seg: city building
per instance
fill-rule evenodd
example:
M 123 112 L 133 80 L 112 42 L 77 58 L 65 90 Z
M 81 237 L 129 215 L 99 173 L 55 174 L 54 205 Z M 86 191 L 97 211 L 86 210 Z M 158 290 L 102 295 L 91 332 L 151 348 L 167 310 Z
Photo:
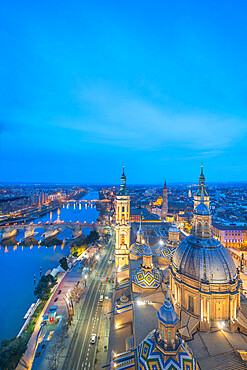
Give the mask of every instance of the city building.
M 170 275 L 171 297 L 177 313 L 180 318 L 183 312 L 191 316 L 198 321 L 191 330 L 209 330 L 216 325 L 220 321 L 226 321 L 234 331 L 236 327 L 236 321 L 240 307 L 240 299 L 241 283 L 240 276 L 235 266 L 233 259 L 225 247 L 216 239 L 212 237 L 212 216 L 210 211 L 204 200 L 204 190 L 201 193 L 201 203 L 195 207 L 193 219 L 192 234 L 183 240 L 177 248 L 170 266 Z
M 212 213 L 209 207 L 209 198 L 205 185 L 205 180 L 202 166 L 197 193 L 193 196 L 195 205 L 189 204 L 193 213 L 186 215 L 188 222 L 193 216 L 191 234 L 186 237 L 186 232 L 180 232 L 175 223 L 170 225 L 163 221 L 157 222 L 144 221 L 139 227 L 133 223 L 131 238 L 137 234 L 137 238 L 130 248 L 128 269 L 130 273 L 123 279 L 117 270 L 115 290 L 113 300 L 115 307 L 114 315 L 119 315 L 111 329 L 108 358 L 111 369 L 192 369 L 216 369 L 222 362 L 222 367 L 233 370 L 246 368 L 247 340 L 243 339 L 247 333 L 246 306 L 241 307 L 243 287 L 240 274 L 229 252 L 219 240 L 213 237 Z M 180 204 L 179 195 L 187 197 L 187 193 L 178 190 L 173 197 L 175 203 Z M 146 239 L 146 244 L 142 244 L 142 239 Z
M 161 276 L 159 270 L 153 266 L 152 259 L 152 253 L 151 249 L 147 244 L 144 248 L 142 256 L 143 257 L 143 261 L 140 267 L 137 268 L 132 275 L 132 288 L 133 292 L 144 293 L 148 293 L 154 291 L 158 289 L 161 283 Z
M 205 177 L 203 171 L 203 163 L 201 166 L 201 173 L 199 177 L 199 183 L 197 191 L 194 196 L 194 209 L 199 205 L 201 201 L 201 196 L 203 192 L 204 195 L 204 202 L 207 206 L 208 208 L 210 205 L 209 197 L 208 195 L 205 184 Z
M 130 248 L 129 253 L 130 259 L 132 259 L 134 260 L 142 258 L 144 249 L 146 245 L 145 244 L 144 235 L 143 231 L 141 227 L 141 222 L 140 220 L 140 225 L 138 231 L 137 230 L 137 235 L 136 242 L 131 245 Z
M 158 319 L 158 328 L 154 329 L 137 347 L 135 350 L 130 350 L 120 354 L 114 354 L 110 366 L 110 370 L 117 369 L 133 369 L 151 370 L 149 369 L 162 370 L 166 369 L 177 370 L 182 369 L 195 370 L 199 369 L 198 364 L 189 347 L 177 334 L 178 317 L 172 305 L 169 295 L 169 290 L 167 290 L 167 295 L 163 305 L 157 313 Z
M 175 223 L 174 222 L 170 228 L 169 227 L 168 234 L 168 239 L 165 243 L 161 240 L 157 249 L 156 250 L 156 254 L 158 261 L 158 263 L 162 265 L 166 265 L 170 263 L 176 249 L 180 241 L 179 237 L 180 233 L 179 229 L 177 228 Z
M 117 196 L 116 203 L 116 227 L 115 225 L 116 234 L 115 260 L 116 268 L 120 267 L 121 268 L 129 264 L 129 259 L 130 235 L 130 197 L 127 189 L 126 182 L 126 177 L 124 173 L 124 166 L 123 169 L 123 173 L 121 177 L 121 184 L 119 192 Z
M 221 242 L 225 247 L 230 248 L 234 248 L 241 249 L 247 241 L 247 224 L 246 226 L 242 225 L 234 225 L 225 223 L 213 222 L 213 229 L 212 227 L 213 236 Z
M 168 199 L 167 188 L 166 181 L 163 188 L 163 202 L 161 212 L 161 218 L 162 220 L 166 220 L 166 216 L 168 212 Z

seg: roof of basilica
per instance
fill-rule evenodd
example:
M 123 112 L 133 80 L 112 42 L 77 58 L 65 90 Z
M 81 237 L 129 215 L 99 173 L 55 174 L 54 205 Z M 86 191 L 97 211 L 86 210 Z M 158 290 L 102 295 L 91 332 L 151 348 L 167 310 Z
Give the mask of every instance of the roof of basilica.
M 180 273 L 188 276 L 200 281 L 201 280 L 219 284 L 231 282 L 237 278 L 237 271 L 233 260 L 227 249 L 217 240 L 213 238 L 202 239 L 194 235 L 190 235 L 179 244 L 174 253 L 172 264 L 175 269 Z
M 130 246 L 129 253 L 138 257 L 141 257 L 143 255 L 144 247 L 146 245 L 144 245 L 140 243 L 136 242 Z
M 153 267 L 151 268 L 145 268 L 143 265 L 135 270 L 132 276 L 132 283 L 144 289 L 156 289 L 160 286 L 161 282 L 161 276 L 159 270 Z
M 174 247 L 163 244 L 165 245 L 161 245 L 156 249 L 156 253 L 157 257 L 162 258 L 168 261 L 169 262 L 173 257 L 176 247 L 176 245 L 174 245 Z
M 170 298 L 169 297 L 165 299 L 164 303 L 161 307 L 159 311 L 157 313 L 159 321 L 160 321 L 166 325 L 172 325 L 174 326 L 178 321 L 178 317 L 172 305 Z
M 200 203 L 195 209 L 194 214 L 199 215 L 210 215 L 210 211 L 206 204 L 202 203 Z
M 143 340 L 137 348 L 137 369 L 148 370 L 152 369 L 161 370 L 170 370 L 168 369 L 179 370 L 184 369 L 197 370 L 198 368 L 197 362 L 190 352 L 187 345 L 185 343 L 181 344 L 173 355 L 168 354 L 160 344 L 159 346 L 158 337 L 158 331 L 154 330 Z
M 173 225 L 169 228 L 168 232 L 171 233 L 180 233 L 180 232 L 176 225 L 175 224 L 171 224 Z

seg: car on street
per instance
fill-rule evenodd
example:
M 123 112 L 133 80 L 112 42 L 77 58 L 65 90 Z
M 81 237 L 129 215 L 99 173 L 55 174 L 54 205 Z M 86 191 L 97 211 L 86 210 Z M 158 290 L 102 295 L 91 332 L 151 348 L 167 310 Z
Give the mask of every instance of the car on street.
M 61 292 L 61 290 L 59 290 L 57 294 L 59 295 Z
M 97 338 L 96 334 L 92 334 L 90 341 L 91 344 L 95 344 L 96 340 L 96 336 Z
M 54 300 L 55 303 L 58 299 L 58 298 L 57 296 Z
M 104 298 L 104 297 L 101 293 L 99 300 L 101 302 L 103 302 Z

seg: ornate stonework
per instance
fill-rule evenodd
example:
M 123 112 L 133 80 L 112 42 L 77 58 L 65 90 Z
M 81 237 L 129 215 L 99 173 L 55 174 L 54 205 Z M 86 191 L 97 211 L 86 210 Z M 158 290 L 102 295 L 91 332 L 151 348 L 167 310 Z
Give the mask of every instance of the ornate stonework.
M 120 190 L 117 196 L 116 209 L 116 224 L 115 228 L 116 234 L 115 257 L 116 268 L 121 268 L 129 264 L 129 259 L 130 235 L 130 196 L 128 195 L 128 191 L 126 185 L 126 178 L 124 172 L 124 167 L 123 169 L 123 173 L 121 177 L 121 183 Z
M 182 241 L 176 249 L 170 268 L 170 282 L 172 297 L 176 312 L 180 315 L 183 310 L 199 320 L 200 330 L 208 330 L 220 321 L 226 321 L 230 324 L 235 322 L 240 308 L 240 295 L 241 283 L 240 276 L 236 269 L 233 259 L 225 247 L 217 240 L 212 238 L 211 234 L 212 217 L 209 209 L 205 203 L 203 190 L 201 196 L 201 201 L 194 210 L 192 234 Z

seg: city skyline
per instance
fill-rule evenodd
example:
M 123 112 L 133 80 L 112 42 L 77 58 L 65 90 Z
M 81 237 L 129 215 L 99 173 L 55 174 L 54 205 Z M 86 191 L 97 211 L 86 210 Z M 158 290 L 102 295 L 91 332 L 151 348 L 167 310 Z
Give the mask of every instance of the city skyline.
M 117 183 L 122 164 L 127 167 L 129 183 L 162 183 L 165 179 L 169 182 L 196 181 L 199 167 L 203 160 L 208 182 L 227 181 L 247 181 L 245 155 L 247 123 L 246 119 L 245 62 L 247 54 L 245 44 L 247 33 L 244 16 L 247 6 L 242 2 L 220 1 L 216 4 L 211 1 L 205 6 L 194 1 L 184 4 L 181 0 L 173 4 L 154 3 L 116 4 L 111 1 L 103 4 L 86 2 L 52 3 L 33 4 L 26 2 L 24 6 L 16 1 L 3 4 L 3 20 L 1 28 L 3 36 L 3 55 L 1 74 L 1 130 L 0 147 L 2 182 L 100 183 Z

